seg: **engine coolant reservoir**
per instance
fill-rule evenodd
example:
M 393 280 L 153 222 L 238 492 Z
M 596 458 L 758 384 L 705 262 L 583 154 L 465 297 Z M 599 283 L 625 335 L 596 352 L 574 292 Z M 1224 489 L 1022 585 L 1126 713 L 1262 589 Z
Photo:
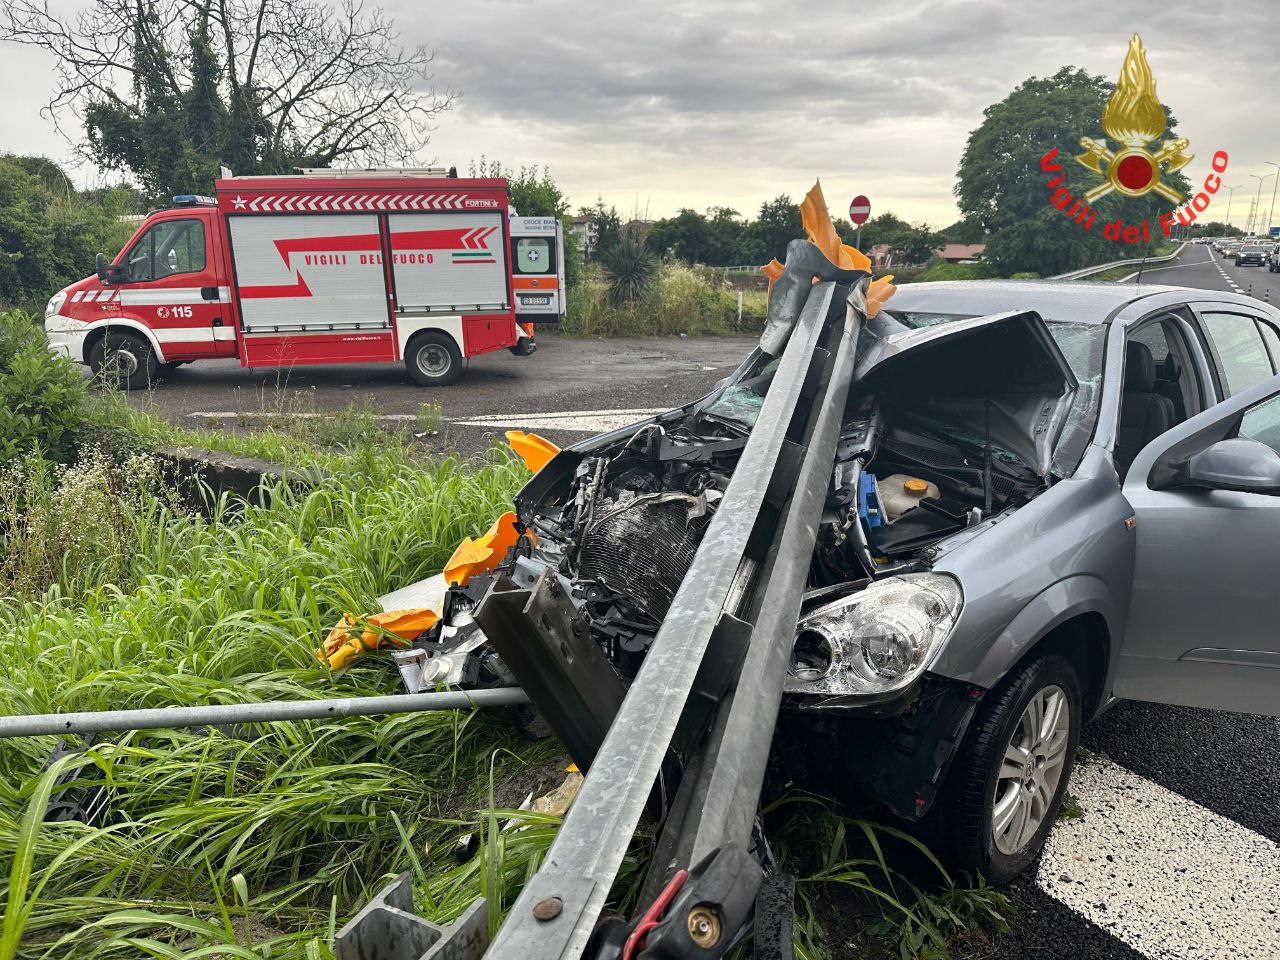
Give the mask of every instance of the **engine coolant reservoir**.
M 884 478 L 879 478 L 877 484 L 877 493 L 882 508 L 889 523 L 893 522 L 904 513 L 916 507 L 923 498 L 940 498 L 940 490 L 935 484 L 919 478 L 901 474 L 895 474 Z

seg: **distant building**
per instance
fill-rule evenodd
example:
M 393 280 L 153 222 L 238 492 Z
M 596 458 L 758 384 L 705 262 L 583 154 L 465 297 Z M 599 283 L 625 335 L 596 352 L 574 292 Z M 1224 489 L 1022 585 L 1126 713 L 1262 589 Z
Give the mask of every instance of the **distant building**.
M 873 267 L 878 270 L 883 270 L 891 264 L 892 258 L 889 245 L 884 243 L 872 246 L 869 250 L 865 251 L 866 255 L 872 260 Z
M 594 226 L 591 216 L 576 216 L 573 220 L 572 230 L 578 250 L 585 258 L 590 247 L 594 245 Z
M 937 253 L 947 263 L 963 263 L 976 261 L 981 258 L 985 251 L 986 245 L 982 243 L 974 244 L 947 243 Z
M 623 232 L 641 240 L 645 239 L 656 221 L 648 219 L 633 219 L 623 224 Z

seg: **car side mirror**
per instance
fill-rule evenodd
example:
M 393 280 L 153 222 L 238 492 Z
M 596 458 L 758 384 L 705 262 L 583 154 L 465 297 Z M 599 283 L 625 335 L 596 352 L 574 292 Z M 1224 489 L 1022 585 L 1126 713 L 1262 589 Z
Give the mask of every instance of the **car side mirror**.
M 1218 441 L 1192 456 L 1183 464 L 1171 486 L 1272 494 L 1280 493 L 1280 454 L 1267 445 L 1256 440 L 1244 438 L 1233 438 Z

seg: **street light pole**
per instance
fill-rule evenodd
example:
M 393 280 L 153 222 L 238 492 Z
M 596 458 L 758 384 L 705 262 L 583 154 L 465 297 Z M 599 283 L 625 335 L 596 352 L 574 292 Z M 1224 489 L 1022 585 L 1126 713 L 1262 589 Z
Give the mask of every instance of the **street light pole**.
M 1234 191 L 1242 185 L 1237 185 L 1235 186 L 1228 186 L 1224 187 L 1229 191 L 1229 199 L 1227 215 L 1227 227 L 1231 226 L 1231 207 L 1234 195 Z
M 1266 163 L 1276 168 L 1277 174 L 1272 174 L 1277 178 L 1273 182 L 1273 195 L 1267 223 L 1268 233 L 1270 229 L 1275 223 L 1274 216 L 1277 186 L 1280 186 L 1280 168 L 1280 164 L 1268 161 Z
M 1264 180 L 1271 175 L 1263 176 L 1254 174 L 1250 174 L 1249 176 L 1259 181 L 1257 193 L 1255 200 L 1254 212 L 1260 204 L 1261 187 Z M 1253 233 L 1254 219 L 1252 213 L 1246 232 Z

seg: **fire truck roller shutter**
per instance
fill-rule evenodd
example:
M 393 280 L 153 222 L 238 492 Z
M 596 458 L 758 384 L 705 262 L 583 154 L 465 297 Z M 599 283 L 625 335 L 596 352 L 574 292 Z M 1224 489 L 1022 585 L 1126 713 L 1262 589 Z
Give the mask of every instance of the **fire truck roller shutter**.
M 398 311 L 404 316 L 426 313 L 460 314 L 501 312 L 509 309 L 507 269 L 503 231 L 503 215 L 499 212 L 390 214 L 389 221 L 392 266 Z
M 256 215 L 228 217 L 242 311 L 242 329 L 247 338 L 283 335 L 297 336 L 356 331 L 390 331 L 378 221 L 376 215 Z

